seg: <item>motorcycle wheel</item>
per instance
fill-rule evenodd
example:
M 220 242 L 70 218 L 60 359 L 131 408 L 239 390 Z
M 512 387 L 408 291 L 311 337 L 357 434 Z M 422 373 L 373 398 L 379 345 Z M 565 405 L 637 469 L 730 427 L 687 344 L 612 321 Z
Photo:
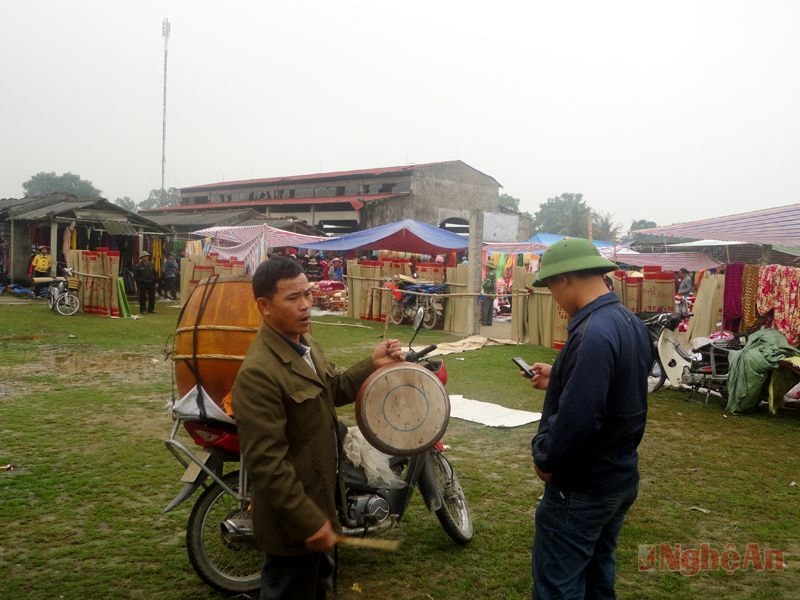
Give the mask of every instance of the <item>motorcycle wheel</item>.
M 662 387 L 666 379 L 666 375 L 659 359 L 654 357 L 648 376 L 648 393 L 653 393 Z
M 436 310 L 432 303 L 426 306 L 424 312 L 422 326 L 426 329 L 432 329 L 436 325 L 438 317 Z
M 203 492 L 194 506 L 188 521 L 186 539 L 189 558 L 193 567 L 202 580 L 217 590 L 233 594 L 253 592 L 260 588 L 260 576 L 264 555 L 256 548 L 255 543 L 228 542 L 223 539 L 221 532 L 221 524 L 227 519 L 239 514 L 248 508 L 230 495 L 218 484 L 214 482 Z M 238 491 L 239 481 L 239 472 L 235 471 L 224 475 L 223 480 L 233 491 Z
M 437 486 L 443 498 L 442 507 L 435 513 L 444 530 L 455 543 L 463 545 L 468 543 L 472 539 L 474 531 L 471 513 L 468 503 L 458 477 L 451 465 L 441 452 L 434 451 L 432 459 Z
M 392 324 L 399 325 L 402 323 L 404 315 L 404 308 L 402 303 L 394 298 L 388 314 L 389 319 Z
M 70 316 L 75 314 L 80 308 L 80 301 L 76 294 L 69 293 L 64 293 L 57 298 L 55 305 L 56 311 L 63 316 Z

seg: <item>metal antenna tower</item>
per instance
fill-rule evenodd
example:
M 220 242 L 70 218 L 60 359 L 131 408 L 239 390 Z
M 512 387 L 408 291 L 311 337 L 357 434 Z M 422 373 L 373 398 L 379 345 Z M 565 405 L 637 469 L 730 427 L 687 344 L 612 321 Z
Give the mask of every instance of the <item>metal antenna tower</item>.
M 163 82 L 163 97 L 162 120 L 162 149 L 161 182 L 161 206 L 166 205 L 165 172 L 165 154 L 166 132 L 166 114 L 167 92 L 167 69 L 168 47 L 168 41 L 170 34 L 170 25 L 168 19 L 164 18 L 162 22 L 162 33 L 164 40 L 164 59 Z

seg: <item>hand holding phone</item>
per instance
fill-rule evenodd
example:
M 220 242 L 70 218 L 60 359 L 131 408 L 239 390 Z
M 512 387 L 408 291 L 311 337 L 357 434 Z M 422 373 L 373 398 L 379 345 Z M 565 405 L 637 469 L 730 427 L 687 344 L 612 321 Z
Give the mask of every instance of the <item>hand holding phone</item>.
M 525 377 L 530 379 L 534 377 L 534 373 L 531 367 L 520 357 L 513 357 L 512 360 L 523 372 Z

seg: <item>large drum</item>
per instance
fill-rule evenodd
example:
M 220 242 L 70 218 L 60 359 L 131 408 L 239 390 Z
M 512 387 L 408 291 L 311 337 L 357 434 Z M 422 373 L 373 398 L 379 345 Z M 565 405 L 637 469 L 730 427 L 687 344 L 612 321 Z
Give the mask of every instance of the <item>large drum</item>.
M 448 424 L 450 411 L 449 397 L 443 384 L 431 371 L 415 363 L 402 362 L 383 367 L 373 372 L 362 384 L 355 402 L 357 424 L 363 435 L 374 447 L 389 455 L 412 455 L 425 451 L 436 443 L 443 435 Z
M 251 277 L 238 275 L 234 276 L 213 276 L 201 281 L 189 297 L 180 314 L 176 331 L 173 356 L 178 394 L 182 397 L 196 384 L 200 384 L 216 403 L 221 405 L 223 398 L 232 388 L 236 375 L 262 320 L 253 296 Z

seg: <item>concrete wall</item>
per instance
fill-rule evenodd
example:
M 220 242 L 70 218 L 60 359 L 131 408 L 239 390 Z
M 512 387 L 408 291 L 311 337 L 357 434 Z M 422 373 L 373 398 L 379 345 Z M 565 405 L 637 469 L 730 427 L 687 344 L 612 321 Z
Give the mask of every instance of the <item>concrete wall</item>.
M 29 236 L 28 222 L 20 221 L 10 221 L 10 224 L 13 229 L 13 244 L 10 245 L 9 250 L 11 257 L 10 273 L 14 281 L 25 282 L 31 281 L 28 277 L 28 269 L 32 252 L 31 240 Z
M 451 218 L 459 218 L 469 222 L 471 210 L 496 211 L 499 191 L 499 184 L 492 178 L 474 169 L 459 161 L 455 161 L 430 166 L 420 167 L 411 176 L 411 193 L 408 197 L 369 202 L 363 211 L 362 227 L 367 228 L 404 219 L 412 219 L 436 226 Z
M 510 242 L 521 241 L 518 239 L 519 221 L 519 215 L 506 213 L 484 212 L 484 226 L 483 241 L 494 242 Z

